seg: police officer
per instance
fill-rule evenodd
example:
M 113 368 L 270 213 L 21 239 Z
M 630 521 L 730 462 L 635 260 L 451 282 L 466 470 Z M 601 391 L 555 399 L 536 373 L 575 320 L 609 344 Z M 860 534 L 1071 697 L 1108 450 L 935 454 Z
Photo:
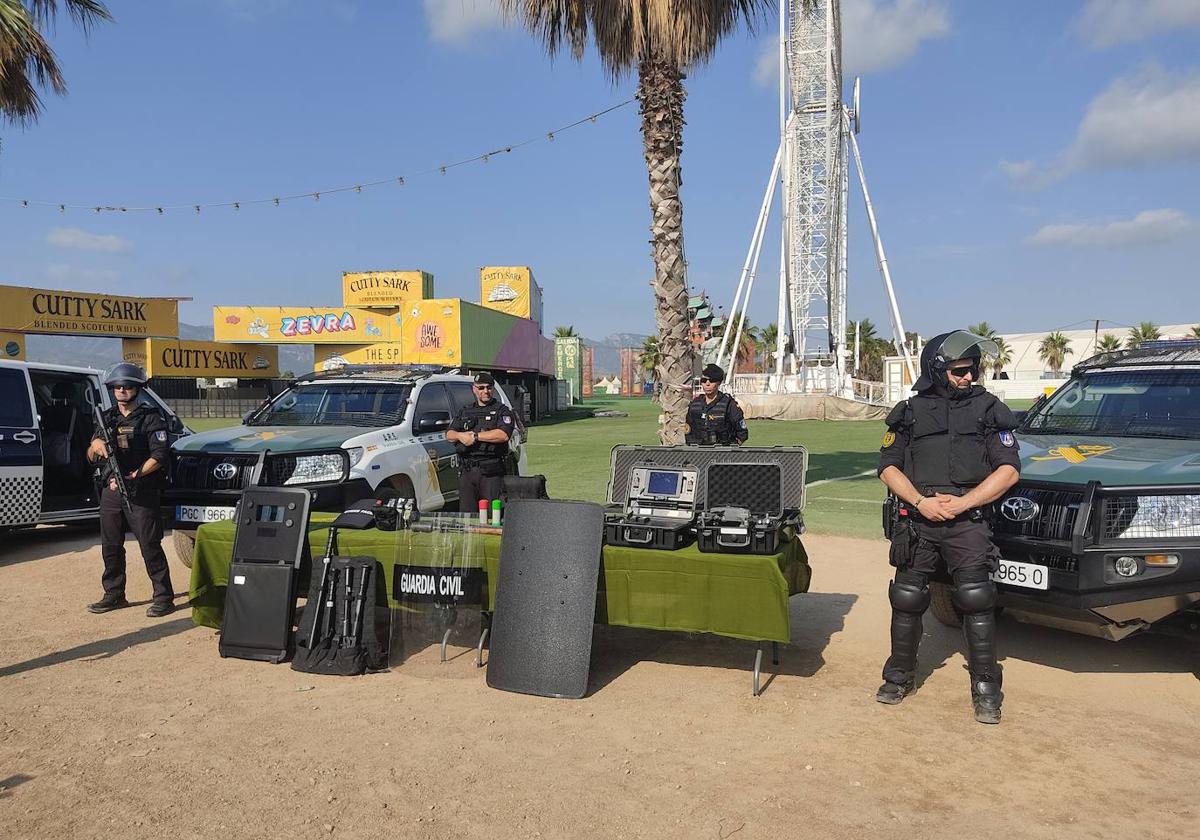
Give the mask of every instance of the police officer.
M 1016 418 L 1004 403 L 978 385 L 981 357 L 997 353 L 996 343 L 962 330 L 937 336 L 926 345 L 921 356 L 921 375 L 914 386 L 915 396 L 898 404 L 887 417 L 878 473 L 907 515 L 893 517 L 891 560 L 897 571 L 888 591 L 892 607 L 891 654 L 883 667 L 883 683 L 875 697 L 880 703 L 899 704 L 913 688 L 924 613 L 930 602 L 929 579 L 940 559 L 953 579 L 952 602 L 962 615 L 975 718 L 982 723 L 1000 723 L 1002 677 L 995 646 L 996 585 L 989 579 L 999 560 L 983 510 L 1018 481 L 1020 464 L 1015 436 Z
M 460 459 L 459 508 L 460 512 L 477 512 L 479 500 L 499 499 L 508 458 L 508 444 L 516 426 L 513 411 L 494 397 L 495 383 L 491 374 L 482 372 L 475 375 L 473 386 L 476 402 L 461 409 L 452 422 L 446 438 L 454 443 Z
M 732 396 L 719 390 L 724 374 L 723 369 L 713 363 L 703 369 L 700 379 L 702 393 L 689 404 L 685 429 L 685 440 L 688 445 L 742 445 L 748 440 L 749 434 L 743 411 Z
M 150 617 L 165 616 L 174 610 L 174 595 L 166 556 L 161 545 L 163 533 L 159 500 L 169 453 L 167 421 L 155 407 L 137 402 L 138 393 L 147 380 L 144 370 L 135 364 L 123 362 L 112 367 L 105 376 L 105 384 L 112 389 L 115 405 L 102 414 L 102 419 L 116 448 L 115 455 L 129 495 L 127 507 L 106 459 L 109 453 L 100 429 L 96 430 L 88 450 L 89 461 L 101 462 L 101 493 L 99 505 L 104 569 L 102 584 L 105 594 L 100 600 L 87 606 L 92 613 L 102 613 L 129 606 L 125 596 L 126 572 L 125 532 L 130 529 L 137 539 L 153 589 L 153 601 L 145 614 Z

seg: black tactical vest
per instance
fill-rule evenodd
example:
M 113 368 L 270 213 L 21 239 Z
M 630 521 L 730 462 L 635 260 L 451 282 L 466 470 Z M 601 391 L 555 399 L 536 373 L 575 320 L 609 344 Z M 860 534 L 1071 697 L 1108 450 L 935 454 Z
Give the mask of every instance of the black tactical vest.
M 909 399 L 905 422 L 909 430 L 909 447 L 905 471 L 918 489 L 970 489 L 980 483 L 992 472 L 985 444 L 985 435 L 995 430 L 990 422 L 990 410 L 997 397 L 980 388 L 962 399 L 950 399 L 934 395 L 917 395 Z

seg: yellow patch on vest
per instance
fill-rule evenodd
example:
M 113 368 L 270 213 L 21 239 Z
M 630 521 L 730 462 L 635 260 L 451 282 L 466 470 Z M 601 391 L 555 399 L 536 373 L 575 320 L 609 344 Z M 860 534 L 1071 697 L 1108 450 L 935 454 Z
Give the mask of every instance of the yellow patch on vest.
M 896 437 L 894 432 L 888 431 L 883 435 L 882 444 L 883 448 L 888 448 L 894 444 Z
M 691 429 L 689 424 L 685 423 L 684 426 L 684 430 L 685 434 L 691 433 Z

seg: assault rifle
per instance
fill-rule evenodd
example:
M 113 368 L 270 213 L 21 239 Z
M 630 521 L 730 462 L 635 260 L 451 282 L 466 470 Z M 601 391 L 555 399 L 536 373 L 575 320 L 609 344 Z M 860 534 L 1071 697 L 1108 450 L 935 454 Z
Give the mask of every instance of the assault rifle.
M 108 453 L 104 460 L 110 474 L 110 478 L 115 479 L 116 487 L 127 512 L 132 513 L 132 508 L 127 484 L 116 456 L 116 444 L 113 436 L 106 424 L 99 404 L 98 393 L 90 388 L 85 393 L 85 397 L 91 408 L 95 425 L 106 447 Z M 103 470 L 101 470 L 102 484 L 108 483 L 103 478 Z

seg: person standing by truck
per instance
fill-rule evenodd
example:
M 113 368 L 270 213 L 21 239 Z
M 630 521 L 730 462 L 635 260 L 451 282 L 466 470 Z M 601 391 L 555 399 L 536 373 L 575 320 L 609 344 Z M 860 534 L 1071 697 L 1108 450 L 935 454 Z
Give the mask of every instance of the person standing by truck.
M 453 420 L 446 434 L 448 440 L 454 443 L 460 461 L 459 512 L 476 512 L 480 500 L 494 500 L 500 498 L 508 458 L 509 442 L 516 428 L 514 410 L 495 398 L 495 382 L 493 376 L 485 371 L 475 375 L 473 382 L 474 404 L 464 406 Z
M 90 462 L 101 462 L 101 493 L 99 505 L 104 569 L 102 577 L 103 597 L 87 607 L 91 613 L 102 613 L 129 606 L 125 596 L 126 576 L 125 532 L 132 530 L 138 542 L 153 588 L 153 601 L 145 614 L 150 617 L 166 616 L 174 610 L 174 595 L 166 556 L 162 547 L 163 529 L 159 499 L 169 455 L 169 434 L 166 420 L 154 405 L 137 403 L 138 393 L 147 380 L 146 372 L 135 364 L 124 362 L 112 366 L 105 377 L 105 385 L 112 389 L 115 406 L 100 414 L 106 430 L 96 429 L 87 453 Z M 109 455 L 114 456 L 128 497 L 123 497 L 121 485 L 110 464 Z M 115 449 L 110 453 L 105 437 L 113 442 Z
M 918 650 L 923 632 L 922 617 L 930 602 L 929 580 L 942 563 L 953 579 L 952 600 L 962 619 L 975 720 L 996 725 L 1001 719 L 1002 674 L 995 647 L 997 587 L 990 577 L 1000 560 L 985 509 L 1017 483 L 1020 467 L 1014 415 L 1003 402 L 978 385 L 982 354 L 996 355 L 996 342 L 962 330 L 935 336 L 921 354 L 921 375 L 913 387 L 916 395 L 896 405 L 886 419 L 887 428 L 881 447 L 878 474 L 894 498 L 888 502 L 894 512 L 905 514 L 892 517 L 890 561 L 897 571 L 888 591 L 892 607 L 891 653 L 883 667 L 883 683 L 875 695 L 879 703 L 899 704 L 914 687 Z

